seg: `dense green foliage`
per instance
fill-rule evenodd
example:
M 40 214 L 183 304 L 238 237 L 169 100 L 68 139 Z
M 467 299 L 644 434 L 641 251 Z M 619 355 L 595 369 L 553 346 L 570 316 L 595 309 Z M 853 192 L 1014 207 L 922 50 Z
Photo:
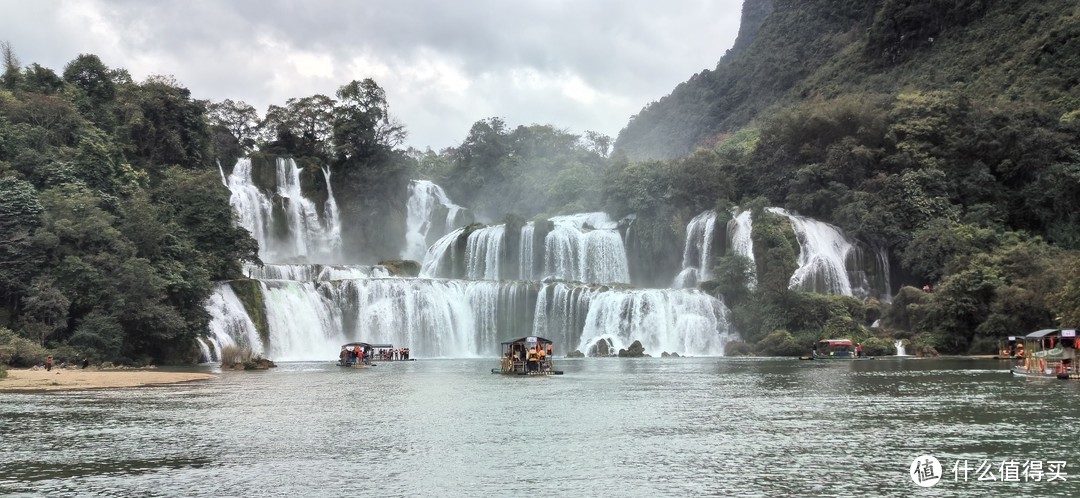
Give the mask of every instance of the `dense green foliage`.
M 1075 74 L 1080 73 L 1080 9 L 1064 1 L 918 2 L 882 0 L 873 2 L 753 2 L 738 42 L 713 71 L 699 73 L 635 117 L 619 136 L 613 156 L 617 167 L 604 187 L 607 207 L 617 213 L 651 213 L 674 240 L 693 213 L 711 207 L 776 205 L 835 224 L 864 241 L 887 249 L 893 257 L 893 284 L 906 284 L 890 306 L 868 301 L 861 310 L 827 305 L 811 295 L 789 292 L 786 280 L 798 251 L 779 221 L 755 216 L 754 235 L 758 285 L 751 293 L 736 291 L 732 282 L 710 282 L 702 287 L 726 297 L 739 330 L 762 353 L 777 354 L 831 335 L 868 339 L 870 318 L 884 317 L 876 334 L 913 340 L 918 352 L 991 352 L 999 338 L 1051 326 L 1076 326 L 1080 321 L 1076 264 L 1080 226 L 1073 194 L 1080 185 L 1080 91 Z M 737 260 L 718 254 L 714 274 L 725 279 L 746 279 Z M 935 288 L 929 295 L 917 289 L 927 282 Z
M 246 231 L 237 226 L 217 170 L 213 168 L 205 103 L 191 99 L 188 91 L 167 78 L 155 77 L 134 84 L 124 71 L 107 68 L 96 56 L 83 54 L 66 66 L 61 77 L 37 64 L 20 70 L 7 46 L 9 58 L 0 89 L 0 289 L 3 304 L 0 325 L 11 329 L 0 341 L 11 351 L 2 360 L 20 366 L 40 362 L 47 348 L 62 360 L 87 355 L 98 361 L 136 362 L 175 361 L 190 357 L 194 337 L 205 332 L 209 317 L 203 306 L 214 281 L 240 276 L 240 261 L 257 261 L 257 247 Z
M 126 70 L 109 68 L 95 55 L 81 54 L 59 74 L 35 64 L 23 67 L 4 43 L 0 98 L 0 364 L 29 365 L 48 353 L 122 362 L 170 361 L 191 358 L 194 337 L 206 331 L 205 301 L 214 281 L 240 278 L 240 262 L 258 262 L 256 242 L 236 224 L 216 164 L 228 170 L 239 156 L 251 157 L 255 184 L 270 190 L 276 157 L 293 157 L 302 168 L 303 191 L 322 202 L 332 187 L 344 217 L 343 242 L 370 263 L 397 256 L 404 237 L 408 179 L 420 175 L 434 180 L 484 221 L 506 221 L 511 228 L 542 216 L 604 209 L 622 222 L 634 282 L 664 288 L 678 271 L 687 221 L 707 208 L 726 214 L 735 206 L 753 210 L 755 264 L 732 254 L 715 254 L 714 279 L 700 288 L 724 298 L 745 341 L 731 344 L 730 353 L 804 354 L 822 337 L 847 337 L 865 342 L 867 353 L 888 352 L 894 339 L 905 339 L 919 354 L 989 352 L 999 338 L 1040 328 L 1080 325 L 1080 168 L 1080 7 L 1065 1 L 748 0 L 738 41 L 713 69 L 700 72 L 634 117 L 615 141 L 593 132 L 574 134 L 551 125 L 509 126 L 498 117 L 476 121 L 461 144 L 441 151 L 400 150 L 406 129 L 391 117 L 385 93 L 372 79 L 348 82 L 332 96 L 318 94 L 271 106 L 262 117 L 244 101 L 203 102 L 167 76 L 134 83 Z M 889 250 L 897 292 L 891 304 L 789 290 L 799 248 L 787 220 L 762 209 L 780 206 L 839 226 L 866 243 Z M 249 284 L 233 283 L 256 322 L 264 322 L 264 309 Z
M 557 129 L 549 125 L 519 126 L 511 130 L 499 117 L 475 122 L 461 145 L 436 153 L 417 154 L 421 173 L 432 178 L 446 189 L 451 198 L 467 205 L 484 219 L 499 220 L 507 213 L 528 218 L 544 214 L 549 215 L 596 210 L 600 205 L 600 187 L 607 163 L 610 139 L 591 131 L 582 136 Z

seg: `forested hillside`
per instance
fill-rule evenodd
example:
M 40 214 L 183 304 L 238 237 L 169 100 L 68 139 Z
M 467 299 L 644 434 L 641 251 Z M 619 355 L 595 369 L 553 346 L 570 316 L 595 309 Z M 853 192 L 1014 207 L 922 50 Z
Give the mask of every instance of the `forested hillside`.
M 461 145 L 438 151 L 401 150 L 406 127 L 391 117 L 384 91 L 371 79 L 346 83 L 333 95 L 298 97 L 260 113 L 243 101 L 198 101 L 176 80 L 158 75 L 136 83 L 124 69 L 107 67 L 96 55 L 82 54 L 58 72 L 35 64 L 22 65 L 12 47 L 3 45 L 0 109 L 0 364 L 27 365 L 48 354 L 134 363 L 194 360 L 196 337 L 207 332 L 206 300 L 216 281 L 241 277 L 242 262 L 258 263 L 258 243 L 237 224 L 223 180 L 240 156 L 250 156 L 255 184 L 270 193 L 272 162 L 286 156 L 302 167 L 303 196 L 322 202 L 332 187 L 345 223 L 340 234 L 352 263 L 371 263 L 401 254 L 409 178 L 432 178 L 482 221 L 520 223 L 528 219 L 600 209 L 621 220 L 634 284 L 667 288 L 679 270 L 687 222 L 707 209 L 729 217 L 734 206 L 753 211 L 753 260 L 732 254 L 714 254 L 712 279 L 698 287 L 723 299 L 744 342 L 732 343 L 728 353 L 804 354 L 817 339 L 842 336 L 864 341 L 871 355 L 886 351 L 896 339 L 908 340 L 920 354 L 990 352 L 999 338 L 1040 328 L 1080 325 L 1080 69 L 1080 5 L 1065 1 L 747 0 L 739 39 L 713 70 L 702 71 L 635 116 L 616 140 L 593 132 L 573 133 L 549 124 L 509 125 L 497 116 L 475 122 Z M 833 223 L 866 244 L 888 252 L 896 291 L 891 303 L 793 291 L 789 282 L 800 248 L 787 220 L 766 209 L 771 205 Z
M 662 98 L 644 107 L 617 137 L 615 150 L 633 161 L 680 157 L 785 106 L 811 99 L 828 99 L 852 93 L 898 94 L 906 90 L 944 90 L 964 94 L 973 99 L 1044 103 L 1063 113 L 1074 110 L 1078 46 L 1075 3 L 1064 0 L 926 0 L 827 1 L 823 0 L 746 0 L 743 9 L 743 26 L 734 47 L 714 67 L 697 74 Z
M 370 80 L 352 82 L 340 88 L 336 100 L 322 95 L 290 100 L 283 106 L 272 106 L 262 118 L 247 104 L 230 100 L 214 103 L 192 99 L 190 92 L 170 77 L 154 76 L 136 83 L 124 69 L 107 67 L 96 55 L 83 54 L 65 66 L 61 74 L 37 64 L 22 66 L 13 47 L 3 44 L 4 68 L 0 89 L 0 364 L 24 365 L 42 361 L 47 351 L 68 362 L 88 356 L 93 360 L 137 364 L 196 360 L 195 337 L 206 334 L 210 316 L 204 307 L 215 281 L 242 277 L 241 262 L 259 263 L 257 242 L 237 223 L 222 176 L 239 156 L 261 151 L 255 159 L 284 155 L 306 164 L 304 179 L 313 195 L 326 190 L 321 168 L 329 166 L 342 199 L 342 211 L 353 217 L 346 239 L 386 256 L 400 249 L 393 233 L 403 231 L 400 209 L 408 179 L 405 155 L 392 149 L 403 138 L 403 127 L 390 121 L 382 88 Z
M 714 207 L 774 205 L 830 222 L 892 254 L 895 283 L 934 287 L 932 294 L 903 289 L 891 306 L 867 307 L 869 319 L 884 314 L 882 334 L 917 338 L 921 351 L 990 352 L 999 338 L 1045 327 L 1077 325 L 1077 254 L 1080 238 L 1075 192 L 1080 185 L 1080 6 L 1066 1 L 906 1 L 840 2 L 775 0 L 757 32 L 747 31 L 714 70 L 700 73 L 636 115 L 619 136 L 613 156 L 621 169 L 607 185 L 608 207 L 615 212 L 656 213 L 640 222 L 655 242 L 642 249 L 658 262 L 670 251 L 661 241 L 679 236 L 682 223 L 699 210 Z M 823 333 L 804 302 L 778 285 L 776 296 L 760 290 L 742 303 L 726 294 L 751 343 L 775 332 L 772 351 L 804 348 Z M 739 263 L 720 259 L 717 273 L 740 279 Z M 770 3 L 748 0 L 746 10 L 760 16 Z M 781 260 L 786 242 L 777 237 L 770 242 Z M 830 313 L 860 321 L 856 315 Z

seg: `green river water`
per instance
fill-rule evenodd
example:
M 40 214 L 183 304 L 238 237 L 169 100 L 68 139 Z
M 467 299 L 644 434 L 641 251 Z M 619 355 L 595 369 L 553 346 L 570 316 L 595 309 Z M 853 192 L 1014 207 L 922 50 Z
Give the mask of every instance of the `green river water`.
M 344 369 L 326 363 L 288 363 L 266 372 L 223 372 L 213 380 L 163 387 L 33 394 L 0 394 L 0 494 L 69 496 L 508 496 L 528 494 L 551 496 L 1080 496 L 1080 383 L 1010 377 L 1006 362 L 993 360 L 890 358 L 853 362 L 718 358 L 555 359 L 566 375 L 522 378 L 489 374 L 496 359 L 428 360 L 383 364 L 367 369 Z M 923 454 L 934 456 L 941 465 L 940 480 L 934 487 L 918 487 L 910 474 L 912 462 Z

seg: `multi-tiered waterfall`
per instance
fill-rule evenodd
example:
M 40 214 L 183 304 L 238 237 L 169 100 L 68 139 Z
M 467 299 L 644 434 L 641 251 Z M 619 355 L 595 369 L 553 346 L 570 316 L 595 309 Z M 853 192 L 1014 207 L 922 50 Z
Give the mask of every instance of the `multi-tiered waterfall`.
M 274 231 L 279 215 L 293 212 L 277 205 L 310 202 L 300 192 L 291 190 L 290 177 L 278 175 L 276 189 L 258 188 L 251 180 L 251 162 L 241 159 L 227 182 L 242 222 L 260 241 L 260 257 L 271 264 L 246 269 L 251 280 L 220 283 L 207 307 L 213 319 L 204 355 L 212 359 L 217 347 L 239 345 L 279 361 L 334 359 L 341 343 L 359 340 L 408 346 L 417 357 L 464 357 L 497 355 L 499 342 L 529 335 L 540 335 L 555 340 L 557 356 L 607 338 L 615 348 L 627 348 L 633 340 L 640 340 L 650 355 L 667 351 L 693 355 L 722 355 L 724 343 L 732 338 L 725 305 L 720 300 L 696 290 L 624 289 L 630 280 L 623 242 L 616 225 L 605 213 L 587 213 L 512 224 L 461 226 L 460 211 L 434 183 L 417 181 L 410 186 L 407 239 L 402 255 L 419 255 L 420 240 L 426 241 L 421 278 L 390 277 L 386 268 L 337 264 L 340 244 L 326 239 L 341 232 L 331 193 L 324 208 L 294 224 L 289 217 L 288 230 Z M 281 174 L 291 173 L 296 163 L 283 159 L 277 164 Z M 428 244 L 436 231 L 449 233 Z
M 276 162 L 275 185 L 272 189 L 259 188 L 253 180 L 252 161 L 244 157 L 237 162 L 227 180 L 227 185 L 232 193 L 230 203 L 239 215 L 241 225 L 250 231 L 259 244 L 261 257 L 264 261 L 281 262 L 317 262 L 328 263 L 341 261 L 341 233 L 340 216 L 330 183 L 330 171 L 324 168 L 323 174 L 328 196 L 321 209 L 301 192 L 300 169 L 294 160 L 278 158 Z
M 889 264 L 886 252 L 882 249 L 874 249 L 850 237 L 837 227 L 820 221 L 790 213 L 781 208 L 769 207 L 768 212 L 787 218 L 799 243 L 798 267 L 790 279 L 789 288 L 827 294 L 850 295 L 862 298 L 871 297 L 887 301 L 891 298 L 889 278 Z M 711 248 L 715 242 L 713 234 L 716 216 L 715 211 L 705 211 L 693 219 L 687 226 L 687 239 L 682 272 L 676 279 L 676 284 L 693 284 L 702 279 L 711 263 L 710 255 L 718 251 Z M 736 211 L 728 222 L 725 241 L 719 248 L 719 255 L 731 251 L 753 261 L 752 222 L 751 211 Z

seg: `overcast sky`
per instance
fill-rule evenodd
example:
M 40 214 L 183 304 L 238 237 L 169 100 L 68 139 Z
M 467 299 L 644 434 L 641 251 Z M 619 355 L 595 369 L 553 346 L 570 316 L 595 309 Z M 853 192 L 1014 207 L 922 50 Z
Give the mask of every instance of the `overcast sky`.
M 577 134 L 592 130 L 615 137 L 632 115 L 702 69 L 713 68 L 737 35 L 742 0 L 396 0 L 108 1 L 0 0 L 0 40 L 9 41 L 23 66 L 36 62 L 61 74 L 65 65 L 81 53 L 97 54 L 108 67 L 128 69 L 137 82 L 152 74 L 172 75 L 197 98 L 218 101 L 230 98 L 252 104 L 262 115 L 270 104 L 283 105 L 288 98 L 333 93 L 346 82 L 370 77 L 386 90 L 390 111 L 409 130 L 408 146 L 439 149 L 461 144 L 473 122 L 497 115 L 509 125 L 550 124 Z

